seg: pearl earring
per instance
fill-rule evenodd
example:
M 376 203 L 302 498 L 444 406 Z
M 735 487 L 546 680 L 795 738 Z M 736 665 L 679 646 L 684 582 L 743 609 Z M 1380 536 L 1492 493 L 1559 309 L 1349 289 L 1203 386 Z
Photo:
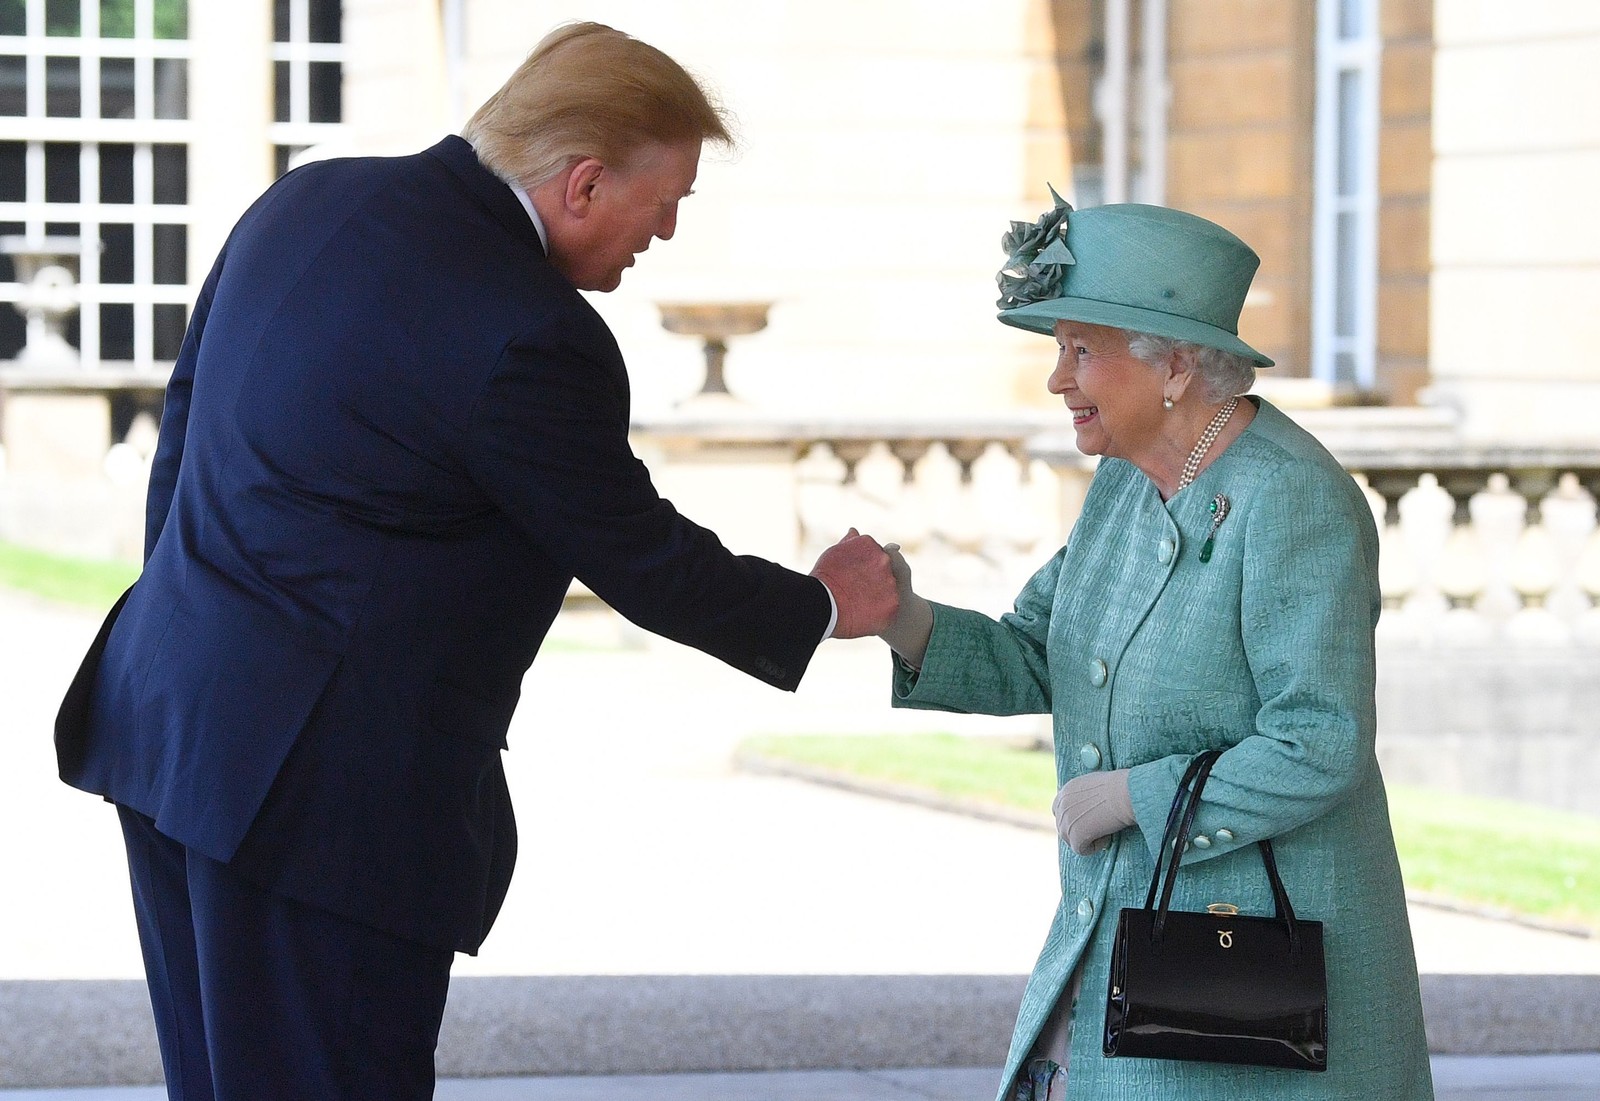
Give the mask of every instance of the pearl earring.
M 1163 409 L 1170 411 L 1175 407 L 1174 402 L 1170 397 L 1163 397 Z

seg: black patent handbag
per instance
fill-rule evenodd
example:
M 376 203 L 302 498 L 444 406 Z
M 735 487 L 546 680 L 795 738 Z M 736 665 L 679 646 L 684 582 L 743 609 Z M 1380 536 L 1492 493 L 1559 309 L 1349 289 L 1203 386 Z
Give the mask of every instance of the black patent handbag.
M 1168 816 L 1161 849 L 1166 864 L 1157 863 L 1144 907 L 1121 909 L 1112 955 L 1103 1046 L 1105 1056 L 1175 1059 L 1323 1071 L 1327 1068 L 1327 1006 L 1322 923 L 1297 919 L 1278 872 L 1270 840 L 1257 843 L 1276 900 L 1273 918 L 1242 915 L 1230 904 L 1212 904 L 1205 913 L 1169 910 L 1185 838 L 1194 822 L 1205 783 L 1220 750 L 1197 755 L 1184 774 Z

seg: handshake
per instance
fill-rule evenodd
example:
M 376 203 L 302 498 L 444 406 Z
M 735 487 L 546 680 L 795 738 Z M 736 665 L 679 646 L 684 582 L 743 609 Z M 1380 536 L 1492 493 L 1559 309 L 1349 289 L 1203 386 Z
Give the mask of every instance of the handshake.
M 910 568 L 896 543 L 881 544 L 853 528 L 837 543 L 823 552 L 810 572 L 830 590 L 838 612 L 832 637 L 844 639 L 871 636 L 882 637 L 903 659 L 919 667 L 934 623 L 931 604 L 912 590 Z

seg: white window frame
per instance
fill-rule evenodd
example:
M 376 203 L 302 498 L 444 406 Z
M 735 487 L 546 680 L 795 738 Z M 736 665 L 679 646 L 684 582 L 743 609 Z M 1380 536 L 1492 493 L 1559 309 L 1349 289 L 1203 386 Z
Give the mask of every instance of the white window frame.
M 1372 389 L 1376 383 L 1379 108 L 1381 40 L 1378 0 L 1318 0 L 1312 291 L 1312 376 L 1342 388 Z M 1339 93 L 1344 80 L 1354 81 L 1353 103 L 1346 103 Z M 1342 16 L 1354 16 L 1356 33 L 1348 33 Z M 1342 242 L 1338 230 L 1342 220 L 1351 230 Z M 1347 275 L 1346 300 L 1341 299 L 1341 274 Z M 1342 359 L 1351 366 L 1341 371 Z
M 26 115 L 0 117 L 0 141 L 26 143 L 24 201 L 0 202 L 0 223 L 23 223 L 25 236 L 46 236 L 46 224 L 77 223 L 86 246 L 79 259 L 78 322 L 83 367 L 94 369 L 111 362 L 145 372 L 171 364 L 154 356 L 154 306 L 188 306 L 193 295 L 188 283 L 154 284 L 154 225 L 183 225 L 194 236 L 190 204 L 154 203 L 153 144 L 190 146 L 193 131 L 189 119 L 158 119 L 153 116 L 155 59 L 190 59 L 189 40 L 154 38 L 154 0 L 136 0 L 134 38 L 99 38 L 100 0 L 80 0 L 80 34 L 76 37 L 46 35 L 45 0 L 27 0 L 24 34 L 0 37 L 0 54 L 24 56 L 27 76 Z M 100 119 L 100 59 L 131 58 L 134 63 L 136 117 L 129 119 Z M 78 203 L 45 202 L 45 145 L 59 142 L 80 145 Z M 82 73 L 79 116 L 46 117 L 46 57 L 77 59 Z M 132 283 L 102 284 L 100 254 L 90 243 L 99 240 L 101 225 L 133 225 L 134 270 Z M 127 205 L 100 202 L 100 144 L 133 145 L 133 201 Z M 133 360 L 106 361 L 101 354 L 100 306 L 125 303 L 133 306 Z M 24 292 L 22 283 L 0 282 L 0 309 L 11 309 Z
M 310 20 L 311 0 L 289 0 L 289 42 L 273 42 L 272 57 L 276 81 L 277 62 L 287 63 L 289 68 L 289 120 L 275 121 L 269 129 L 269 136 L 274 146 L 289 149 L 291 162 L 296 152 L 336 139 L 343 129 L 342 122 L 311 122 L 310 69 L 311 63 L 332 63 L 340 65 L 342 74 L 345 51 L 343 43 L 319 43 L 310 41 Z

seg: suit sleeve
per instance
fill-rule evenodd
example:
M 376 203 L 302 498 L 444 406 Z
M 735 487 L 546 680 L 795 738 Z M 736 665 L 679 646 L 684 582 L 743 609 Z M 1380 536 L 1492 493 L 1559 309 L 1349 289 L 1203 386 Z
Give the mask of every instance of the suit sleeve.
M 195 371 L 202 336 L 223 263 L 219 257 L 202 288 L 193 310 L 186 334 L 166 389 L 156 451 L 153 457 L 146 502 L 144 558 L 147 562 L 165 525 L 175 491 L 186 440 L 187 425 Z
M 498 508 L 510 515 L 543 554 L 582 581 L 604 601 L 643 628 L 701 650 L 771 684 L 793 691 L 827 627 L 832 605 L 822 582 L 759 558 L 732 554 L 713 532 L 686 519 L 658 494 L 645 468 L 628 445 L 628 400 L 626 377 L 619 366 L 591 356 L 559 339 L 508 346 L 478 401 L 469 422 L 467 452 L 473 477 Z

